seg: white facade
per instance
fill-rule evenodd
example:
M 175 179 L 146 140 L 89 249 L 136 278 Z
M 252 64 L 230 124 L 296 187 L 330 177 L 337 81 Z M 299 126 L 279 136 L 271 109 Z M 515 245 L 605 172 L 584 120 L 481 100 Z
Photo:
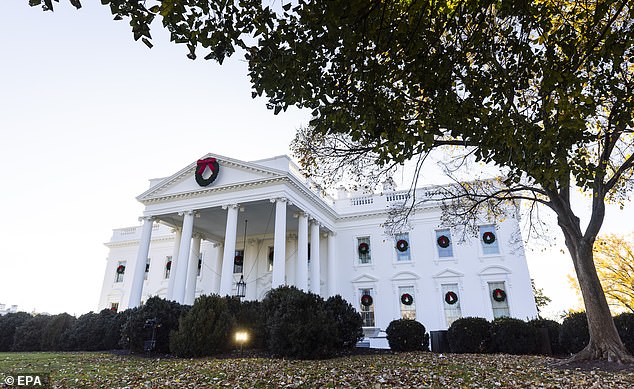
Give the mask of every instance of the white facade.
M 368 331 L 385 329 L 391 320 L 403 317 L 416 318 L 429 330 L 445 329 L 457 317 L 478 316 L 491 320 L 495 316 L 508 315 L 521 319 L 534 318 L 537 314 L 523 247 L 518 238 L 518 221 L 512 218 L 500 223 L 484 223 L 478 236 L 461 243 L 451 235 L 456 232 L 440 226 L 440 209 L 433 204 L 417 209 L 409 221 L 409 229 L 396 236 L 387 236 L 384 227 L 388 208 L 405 199 L 406 193 L 390 191 L 374 194 L 353 194 L 340 191 L 336 199 L 326 195 L 299 173 L 299 169 L 285 156 L 251 162 L 244 162 L 209 153 L 198 165 L 196 161 L 168 178 L 151 180 L 149 189 L 137 198 L 145 207 L 142 226 L 114 230 L 111 240 L 106 244 L 110 249 L 99 305 L 99 309 L 135 307 L 154 294 L 189 305 L 200 294 L 236 294 L 236 284 L 242 276 L 246 284 L 246 299 L 262 299 L 270 288 L 286 284 L 318 293 L 324 297 L 339 294 L 361 312 Z M 200 171 L 203 179 L 216 178 L 206 186 L 201 186 L 195 179 L 195 171 Z M 416 198 L 421 198 L 425 189 L 420 188 Z M 165 267 L 171 261 L 169 272 Z

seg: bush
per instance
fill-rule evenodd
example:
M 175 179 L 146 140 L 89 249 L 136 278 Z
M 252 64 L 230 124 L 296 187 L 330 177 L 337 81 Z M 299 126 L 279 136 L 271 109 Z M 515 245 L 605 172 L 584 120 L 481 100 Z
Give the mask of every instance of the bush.
M 47 315 L 37 315 L 24 322 L 21 326 L 17 327 L 15 331 L 14 340 L 12 351 L 42 351 L 42 338 L 45 329 L 49 323 L 51 317 Z
M 620 337 L 625 346 L 630 353 L 634 354 L 634 313 L 623 313 L 613 318 L 614 322 L 617 329 Z
M 227 351 L 232 343 L 231 338 L 235 329 L 236 322 L 234 316 L 230 313 L 227 299 L 216 295 L 198 297 L 189 311 L 181 317 L 179 329 L 171 332 L 170 341 L 170 351 L 180 357 L 196 357 L 213 355 Z
M 564 319 L 560 331 L 559 342 L 563 350 L 568 353 L 576 353 L 582 350 L 589 342 L 589 331 L 585 312 L 578 313 L 572 313 Z
M 561 325 L 557 322 L 552 320 L 544 319 L 536 319 L 529 321 L 529 324 L 538 329 L 542 328 L 546 328 L 548 331 L 549 340 L 552 354 L 557 355 L 565 354 L 565 350 L 561 346 L 559 342 L 559 337 Z
M 294 287 L 282 286 L 269 292 L 263 301 L 263 311 L 266 317 L 267 335 L 267 348 L 273 354 L 278 356 L 305 359 L 315 359 L 331 357 L 336 353 L 338 344 L 337 327 L 335 321 L 326 309 L 324 301 L 320 296 L 312 293 L 305 293 Z
M 429 336 L 426 332 L 424 325 L 415 320 L 405 319 L 391 321 L 386 330 L 387 338 L 390 348 L 395 351 L 409 351 L 428 350 L 429 342 Z
M 329 314 L 335 322 L 337 330 L 337 347 L 341 349 L 356 347 L 357 342 L 364 337 L 362 326 L 363 321 L 360 315 L 350 303 L 349 303 L 339 295 L 328 298 L 325 303 L 325 307 Z
M 41 351 L 62 351 L 70 349 L 67 340 L 68 338 L 67 333 L 73 326 L 76 320 L 76 318 L 66 313 L 62 313 L 54 316 L 50 316 L 48 322 L 42 331 L 41 344 Z
M 491 339 L 489 351 L 509 354 L 522 355 L 533 354 L 537 352 L 539 339 L 537 329 L 524 321 L 518 319 L 506 317 L 502 317 L 494 320 L 491 324 L 490 331 Z
M 121 329 L 127 320 L 128 316 L 127 311 L 116 313 L 108 309 L 105 309 L 98 313 L 90 312 L 79 317 L 67 333 L 65 342 L 67 350 L 86 351 L 100 351 L 117 349 L 121 335 Z
M 180 316 L 188 310 L 190 306 L 184 306 L 180 304 L 157 297 L 152 297 L 146 301 L 146 303 L 140 307 L 130 310 L 128 319 L 122 329 L 122 345 L 127 345 L 132 352 L 144 352 L 144 342 L 151 340 L 152 332 L 152 328 L 145 325 L 148 320 L 154 319 L 161 325 L 156 328 L 155 347 L 153 351 L 159 353 L 169 353 L 169 336 L 172 330 L 177 330 Z
M 262 304 L 258 301 L 247 301 L 241 302 L 238 298 L 227 298 L 229 304 L 229 308 L 236 321 L 236 328 L 242 330 L 249 332 L 249 340 L 244 346 L 245 348 L 262 349 L 266 348 L 266 322 L 262 310 Z
M 14 343 L 14 337 L 16 329 L 32 318 L 33 316 L 25 312 L 19 312 L 15 313 L 9 313 L 0 317 L 0 352 L 4 352 L 11 351 Z
M 487 353 L 488 347 L 490 340 L 490 324 L 486 319 L 477 317 L 467 317 L 458 319 L 452 323 L 448 331 L 448 339 L 451 352 L 458 353 Z

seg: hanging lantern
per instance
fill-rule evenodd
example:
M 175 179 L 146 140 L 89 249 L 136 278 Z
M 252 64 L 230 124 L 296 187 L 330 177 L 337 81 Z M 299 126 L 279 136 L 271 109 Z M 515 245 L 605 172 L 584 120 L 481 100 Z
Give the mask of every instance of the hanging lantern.
M 506 295 L 505 291 L 499 288 L 497 288 L 493 290 L 492 295 L 493 299 L 497 302 L 502 302 L 506 300 Z
M 242 298 L 245 297 L 246 293 L 246 284 L 244 281 L 243 275 L 242 274 L 238 283 L 237 281 L 236 288 L 236 297 Z
M 412 305 L 413 301 L 413 297 L 408 293 L 404 293 L 401 297 L 401 303 L 407 306 Z
M 488 231 L 483 233 L 482 239 L 485 244 L 491 244 L 495 242 L 496 238 L 495 234 L 492 232 Z
M 361 303 L 364 307 L 368 307 L 372 305 L 373 304 L 373 300 L 372 296 L 368 294 L 364 294 L 361 298 Z
M 437 238 L 437 242 L 438 246 L 442 248 L 446 248 L 449 247 L 450 243 L 450 239 L 445 235 L 442 235 Z
M 452 291 L 450 291 L 445 294 L 445 302 L 450 305 L 451 305 L 455 304 L 458 300 L 458 297 L 456 293 Z

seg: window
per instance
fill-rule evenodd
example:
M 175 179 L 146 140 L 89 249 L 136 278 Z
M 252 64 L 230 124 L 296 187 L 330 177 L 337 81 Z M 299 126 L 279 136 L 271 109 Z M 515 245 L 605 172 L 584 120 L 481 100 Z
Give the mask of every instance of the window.
M 119 311 L 118 310 L 119 303 L 117 302 L 111 302 L 110 306 L 110 310 L 115 312 Z
M 362 237 L 357 238 L 357 249 L 359 264 L 370 264 L 371 262 L 370 236 Z
M 461 313 L 460 299 L 457 282 L 452 284 L 443 284 L 441 289 L 442 291 L 443 304 L 446 321 L 448 328 L 456 320 L 462 316 Z
M 398 288 L 399 293 L 400 313 L 402 319 L 407 319 L 416 320 L 415 296 L 414 287 L 412 286 L 404 286 Z
M 489 282 L 489 293 L 492 306 L 493 314 L 493 318 L 506 317 L 510 316 L 507 296 L 504 284 L 504 282 Z
M 397 262 L 411 261 L 410 248 L 409 233 L 402 233 L 395 236 L 395 243 L 397 258 Z
M 146 263 L 144 275 L 144 280 L 147 280 L 148 278 L 150 266 L 150 258 L 147 258 Z
M 274 252 L 274 248 L 273 246 L 269 246 L 268 249 L 268 272 L 272 272 L 273 268 Z
M 359 289 L 360 301 L 360 312 L 363 322 L 364 327 L 375 327 L 374 310 L 374 294 L 372 288 L 363 288 Z
M 197 277 L 200 277 L 201 273 L 202 265 L 203 254 L 201 253 L 199 253 L 198 263 L 197 268 Z
M 449 258 L 453 257 L 453 244 L 450 231 L 449 229 L 442 229 L 440 230 L 436 230 L 436 245 L 439 258 Z
M 482 249 L 482 253 L 485 255 L 492 255 L 500 253 L 499 249 L 499 245 L 494 225 L 485 225 L 479 227 L 479 238 L 481 243 Z
M 164 271 L 164 277 L 165 279 L 169 279 L 171 270 L 172 260 L 172 256 L 166 256 L 166 259 Z
M 115 282 L 118 283 L 123 282 L 126 268 L 126 262 L 124 261 L 119 261 L 116 268 L 115 273 Z
M 234 274 L 239 273 L 243 273 L 244 254 L 244 250 L 237 250 L 235 251 L 234 262 L 233 272 Z

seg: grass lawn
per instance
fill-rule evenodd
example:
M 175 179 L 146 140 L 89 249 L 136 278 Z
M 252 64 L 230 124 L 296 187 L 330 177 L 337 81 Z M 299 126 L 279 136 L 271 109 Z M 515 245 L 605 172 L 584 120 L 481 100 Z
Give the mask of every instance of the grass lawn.
M 504 387 L 510 388 L 527 387 L 634 388 L 634 372 L 622 371 L 612 372 L 598 371 L 564 370 L 548 366 L 555 360 L 538 356 L 436 354 L 428 352 L 412 352 L 395 354 L 359 355 L 320 361 L 302 361 L 261 358 L 190 359 L 164 358 L 151 358 L 105 353 L 0 353 L 0 388 L 5 375 L 11 373 L 51 373 L 52 386 L 64 388 L 87 387 L 173 388 L 232 387 L 427 387 L 443 388 Z

